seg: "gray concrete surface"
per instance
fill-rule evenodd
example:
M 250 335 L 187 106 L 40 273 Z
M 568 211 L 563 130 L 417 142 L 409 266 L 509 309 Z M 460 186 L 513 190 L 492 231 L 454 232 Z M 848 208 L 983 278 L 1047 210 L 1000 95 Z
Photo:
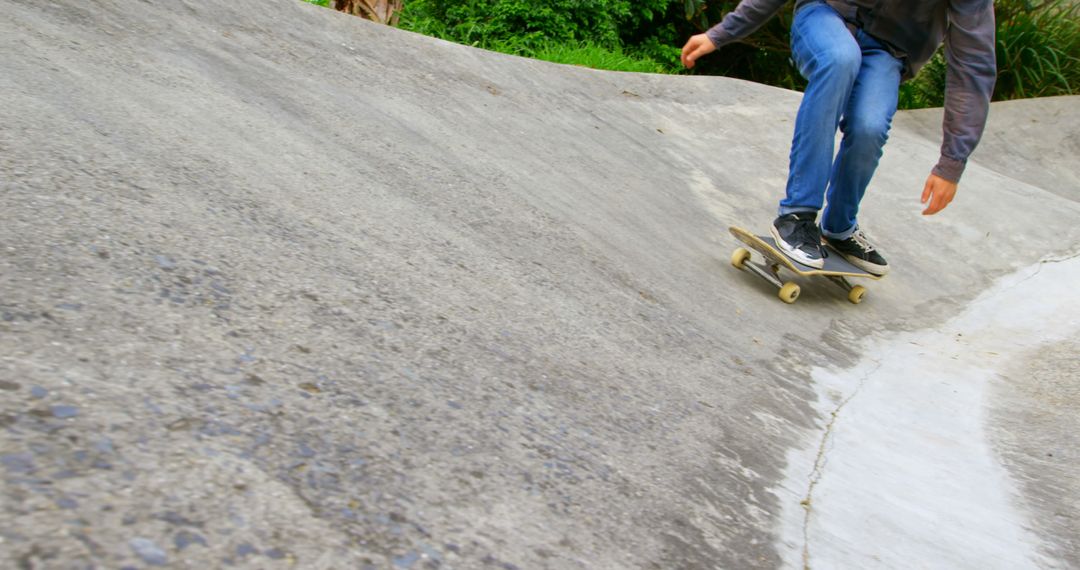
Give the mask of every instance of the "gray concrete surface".
M 1076 111 L 1080 105 L 1076 97 L 1052 97 L 1004 102 L 995 104 L 993 121 L 989 124 L 979 145 L 979 164 L 1020 182 L 1034 185 L 1068 199 L 1080 201 L 1080 169 L 1076 165 L 1080 152 L 1080 114 Z M 902 129 L 921 136 L 931 143 L 940 143 L 942 113 L 940 109 L 915 111 L 902 114 L 897 121 Z
M 893 434 L 901 441 L 948 441 L 947 419 L 969 417 L 974 430 L 953 446 L 977 446 L 995 477 L 985 481 L 1016 536 L 979 535 L 1029 564 L 1076 568 L 1080 550 L 1075 349 L 1080 329 L 1072 296 L 1021 277 L 1075 269 L 1080 238 L 1074 145 L 1079 99 L 994 106 L 988 144 L 972 159 L 957 201 L 937 218 L 920 217 L 919 192 L 938 151 L 931 112 L 901 115 L 861 221 L 884 245 L 895 270 L 856 308 L 829 284 L 807 283 L 796 306 L 782 305 L 767 285 L 729 267 L 730 223 L 765 227 L 783 184 L 796 93 L 731 80 L 604 73 L 493 54 L 389 29 L 292 0 L 0 1 L 0 566 L 29 568 L 214 567 L 290 568 L 826 568 L 840 549 L 871 566 L 889 567 L 895 550 L 914 567 L 986 567 L 965 534 L 929 549 L 914 539 L 922 531 L 885 511 L 940 509 L 930 493 L 845 517 L 832 479 L 849 460 L 821 467 L 861 432 L 841 426 L 874 426 L 869 386 L 892 390 L 904 377 L 862 374 L 897 339 L 941 338 L 1004 284 L 1054 308 L 1054 335 L 1034 327 L 1006 360 L 951 345 L 907 353 L 908 377 L 967 379 L 939 363 L 954 356 L 982 371 L 960 409 L 896 402 Z M 873 459 L 917 468 L 923 460 L 884 447 Z M 885 535 L 866 532 L 870 522 L 892 521 Z M 1038 122 L 1040 137 L 1016 126 Z

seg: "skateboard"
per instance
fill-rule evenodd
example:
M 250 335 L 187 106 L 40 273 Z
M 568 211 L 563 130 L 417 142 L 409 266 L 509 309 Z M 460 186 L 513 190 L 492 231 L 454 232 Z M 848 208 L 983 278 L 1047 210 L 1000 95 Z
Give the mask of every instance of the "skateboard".
M 804 265 L 792 259 L 780 251 L 771 236 L 759 236 L 738 227 L 733 226 L 729 228 L 731 234 L 764 257 L 765 263 L 753 262 L 751 252 L 741 247 L 732 252 L 731 263 L 735 268 L 751 272 L 779 288 L 778 297 L 787 304 L 794 303 L 801 291 L 800 286 L 792 281 L 785 282 L 778 276 L 781 267 L 801 276 L 820 276 L 828 279 L 848 292 L 848 300 L 854 304 L 860 303 L 866 295 L 866 287 L 851 284 L 848 278 L 864 278 L 878 280 L 882 277 L 875 275 L 853 265 L 847 261 L 838 253 L 827 245 L 823 246 L 825 253 L 825 265 L 821 270 Z

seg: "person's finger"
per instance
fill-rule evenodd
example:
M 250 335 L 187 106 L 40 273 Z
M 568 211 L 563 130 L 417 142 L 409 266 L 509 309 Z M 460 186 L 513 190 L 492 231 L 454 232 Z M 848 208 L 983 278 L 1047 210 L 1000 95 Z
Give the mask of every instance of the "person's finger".
M 933 215 L 945 209 L 951 202 L 955 192 L 950 192 L 947 187 L 936 187 L 933 192 L 933 196 L 927 209 L 922 213 L 925 215 Z
M 933 183 L 933 178 L 928 178 L 924 186 L 921 198 L 921 203 L 926 204 L 930 198 L 932 193 Z
M 924 215 L 932 215 L 936 213 L 940 210 L 940 204 L 941 198 L 940 193 L 934 192 L 932 190 L 931 196 L 929 202 L 927 206 L 922 213 Z
M 699 51 L 700 47 L 696 38 L 692 37 L 683 48 L 681 56 L 682 64 L 688 68 L 693 68 L 697 59 L 696 52 Z
M 684 59 L 692 52 L 695 47 L 694 45 L 695 41 L 694 38 L 690 38 L 682 48 L 681 54 Z
M 691 60 L 695 62 L 701 57 L 711 52 L 710 48 L 711 46 L 703 43 L 697 47 L 697 49 L 691 54 Z

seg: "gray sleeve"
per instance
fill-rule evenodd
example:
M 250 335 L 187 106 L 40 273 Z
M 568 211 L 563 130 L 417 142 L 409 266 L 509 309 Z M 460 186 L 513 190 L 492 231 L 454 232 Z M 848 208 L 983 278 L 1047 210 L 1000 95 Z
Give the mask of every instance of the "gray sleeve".
M 717 48 L 742 39 L 756 31 L 780 10 L 786 4 L 786 0 L 742 0 L 733 11 L 728 13 L 719 24 L 715 25 L 706 32 L 707 36 Z
M 992 0 L 951 0 L 949 10 L 949 26 L 945 36 L 946 79 L 943 130 L 943 141 L 939 161 L 932 173 L 954 182 L 960 179 L 968 158 L 982 136 L 996 79 L 995 26 Z

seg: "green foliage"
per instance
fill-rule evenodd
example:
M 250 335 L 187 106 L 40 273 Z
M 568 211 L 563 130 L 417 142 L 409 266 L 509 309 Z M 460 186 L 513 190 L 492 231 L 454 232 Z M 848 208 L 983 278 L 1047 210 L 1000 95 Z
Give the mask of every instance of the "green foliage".
M 412 31 L 478 47 L 531 57 L 556 58 L 562 62 L 606 69 L 611 65 L 620 70 L 630 67 L 670 73 L 681 72 L 680 54 L 682 45 L 690 35 L 702 32 L 736 6 L 737 1 L 713 2 L 698 0 L 406 0 L 399 26 Z M 774 19 L 745 43 L 726 47 L 722 57 L 707 58 L 699 63 L 696 73 L 734 76 L 796 89 L 803 85 L 802 77 L 788 64 L 787 37 L 793 6 L 790 2 L 778 18 Z
M 329 0 L 302 0 L 304 1 L 313 4 L 325 7 L 328 7 L 329 3 Z
M 786 3 L 773 18 L 752 35 L 741 42 L 725 46 L 718 54 L 700 60 L 694 71 L 699 74 L 730 76 L 792 89 L 802 89 L 806 83 L 790 61 L 790 28 L 793 18 L 794 0 Z M 737 0 L 707 2 L 703 0 L 685 0 L 686 8 L 683 18 L 683 40 L 693 33 L 698 33 L 721 21 L 724 15 L 733 10 L 738 4 Z M 692 12 L 694 16 L 690 18 L 685 17 Z
M 944 94 L 946 65 L 942 50 L 936 53 L 919 72 L 917 76 L 901 85 L 899 94 L 898 109 L 913 109 L 943 106 L 944 100 Z
M 603 45 L 621 44 L 624 31 L 637 29 L 652 22 L 672 0 L 474 0 L 408 0 L 402 15 L 402 27 L 410 29 L 431 28 L 430 19 L 439 22 L 443 34 L 455 41 L 482 45 L 519 38 L 538 39 L 560 42 L 588 41 Z
M 399 27 L 460 43 L 524 56 L 605 69 L 676 73 L 683 72 L 679 60 L 680 48 L 690 35 L 702 32 L 737 6 L 736 0 L 406 0 Z M 997 100 L 1080 92 L 1080 4 L 1073 0 L 996 0 L 998 71 Z M 718 54 L 702 59 L 692 73 L 730 76 L 800 90 L 806 83 L 790 62 L 789 31 L 793 13 L 793 0 L 780 10 L 779 15 L 743 42 L 727 46 Z M 946 64 L 940 52 L 920 72 L 917 77 L 901 86 L 900 108 L 916 108 L 942 105 Z M 328 0 L 304 0 L 325 6 Z
M 1059 0 L 1037 3 L 1026 0 L 1000 0 L 996 3 L 997 23 L 997 60 L 999 71 L 995 100 L 1001 100 L 1080 93 L 1080 4 Z
M 993 100 L 1001 100 L 1080 93 L 1080 9 L 1077 5 L 1058 0 L 1036 3 L 1029 0 L 999 0 L 995 3 L 996 21 L 996 48 L 998 76 Z M 901 87 L 900 107 L 905 109 L 942 106 L 944 99 L 946 66 L 944 57 L 940 50 L 918 75 Z
M 497 42 L 489 42 L 485 49 L 557 63 L 575 65 L 604 70 L 646 73 L 668 73 L 670 68 L 653 59 L 635 54 L 630 54 L 617 47 L 612 48 L 589 42 L 557 42 L 538 40 L 511 39 Z
M 630 56 L 618 48 L 608 48 L 589 42 L 582 42 L 577 44 L 549 42 L 541 45 L 528 55 L 537 59 L 559 63 L 584 66 L 597 69 L 643 73 L 662 73 L 668 70 L 665 66 L 652 59 Z
M 681 70 L 681 46 L 673 42 L 661 40 L 668 35 L 647 37 L 641 44 L 628 48 L 632 57 L 656 63 L 658 67 L 657 72 L 662 73 L 675 73 Z
M 994 99 L 1003 100 L 1030 97 L 1080 93 L 1080 4 L 1069 0 L 996 0 L 998 79 Z M 727 75 L 794 89 L 800 89 L 805 83 L 790 64 L 789 36 L 791 5 L 781 10 L 780 15 L 743 43 L 725 47 L 722 55 L 704 59 L 699 66 L 704 73 Z M 899 106 L 906 109 L 938 106 L 943 105 L 946 65 L 940 50 L 915 78 L 901 86 Z M 734 0 L 704 6 L 701 15 L 711 22 L 716 22 L 736 5 Z
M 680 36 L 674 27 L 663 22 L 672 7 L 681 6 L 683 0 L 407 0 L 399 26 L 413 31 L 479 47 L 534 57 L 540 54 L 572 60 L 566 62 L 590 66 L 616 64 L 620 70 L 631 60 L 637 62 L 631 67 L 643 67 L 653 71 L 672 70 L 678 62 Z

